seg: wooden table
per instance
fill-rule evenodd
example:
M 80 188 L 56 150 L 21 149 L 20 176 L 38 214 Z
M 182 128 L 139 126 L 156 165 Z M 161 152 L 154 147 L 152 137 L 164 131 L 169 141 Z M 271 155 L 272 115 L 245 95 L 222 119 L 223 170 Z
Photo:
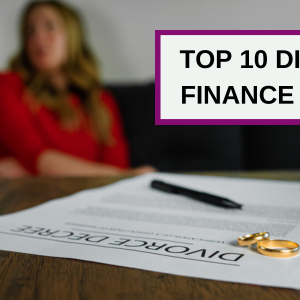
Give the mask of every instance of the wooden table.
M 300 299 L 300 291 L 296 290 L 264 287 L 244 284 L 230 283 L 171 275 L 134 269 L 76 260 L 55 258 L 0 251 L 0 299 L 44 299 L 66 300 L 101 299 L 105 300 L 116 299 L 139 299 L 148 300 L 168 299 L 172 300 L 213 299 L 262 299 L 267 300 L 286 299 Z M 14 180 L 0 180 L 0 214 L 6 214 L 37 205 L 48 200 L 68 195 L 81 190 L 105 185 L 114 182 L 121 178 L 25 178 Z M 278 172 L 235 172 L 197 173 L 209 175 L 237 177 L 243 177 L 300 181 L 300 171 Z

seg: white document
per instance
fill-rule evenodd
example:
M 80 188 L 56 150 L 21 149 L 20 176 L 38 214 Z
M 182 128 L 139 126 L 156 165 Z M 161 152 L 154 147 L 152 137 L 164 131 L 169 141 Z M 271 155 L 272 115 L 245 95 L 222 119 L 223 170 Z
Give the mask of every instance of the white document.
M 108 186 L 84 191 L 19 212 L 6 215 L 0 217 L 0 249 L 10 251 L 64 258 L 71 258 L 179 275 L 242 283 L 300 289 L 300 255 L 292 258 L 272 258 L 259 254 L 254 247 L 242 247 L 237 245 L 237 237 L 247 234 L 269 231 L 273 239 L 285 239 L 300 243 L 300 183 L 265 180 L 224 178 L 203 176 L 177 175 L 155 173 L 124 180 Z M 166 182 L 222 196 L 245 205 L 244 210 L 236 210 L 221 208 L 181 196 L 164 193 L 150 188 L 150 182 L 154 179 L 162 180 Z

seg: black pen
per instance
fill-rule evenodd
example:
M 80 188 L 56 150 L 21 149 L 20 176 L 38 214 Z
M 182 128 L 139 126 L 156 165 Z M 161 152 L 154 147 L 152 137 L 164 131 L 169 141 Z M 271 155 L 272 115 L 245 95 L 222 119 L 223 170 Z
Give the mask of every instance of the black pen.
M 161 181 L 155 180 L 154 179 L 151 183 L 151 187 L 158 190 L 174 194 L 177 194 L 189 197 L 203 202 L 221 207 L 228 208 L 235 208 L 242 209 L 243 205 L 237 203 L 225 198 L 210 194 L 193 190 L 178 186 L 169 184 Z

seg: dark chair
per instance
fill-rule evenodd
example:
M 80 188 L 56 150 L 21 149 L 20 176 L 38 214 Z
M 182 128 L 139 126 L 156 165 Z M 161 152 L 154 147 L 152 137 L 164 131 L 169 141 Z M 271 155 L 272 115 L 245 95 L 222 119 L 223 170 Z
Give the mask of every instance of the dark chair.
M 122 115 L 126 134 L 129 141 L 132 165 L 137 166 L 145 164 L 150 164 L 162 171 L 189 171 L 212 170 L 235 170 L 258 169 L 291 169 L 300 168 L 300 126 L 161 126 L 155 125 L 154 115 L 155 101 L 155 83 L 146 84 L 115 86 L 107 86 L 117 99 Z
M 251 169 L 300 169 L 300 126 L 246 126 L 246 133 L 245 131 L 248 146 L 247 155 L 248 167 Z

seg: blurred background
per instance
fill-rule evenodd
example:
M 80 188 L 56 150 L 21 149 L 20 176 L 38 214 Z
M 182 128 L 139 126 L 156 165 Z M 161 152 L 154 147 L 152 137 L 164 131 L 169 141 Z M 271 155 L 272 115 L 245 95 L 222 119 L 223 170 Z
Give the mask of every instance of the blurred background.
M 279 0 L 255 0 L 251 1 L 237 0 L 190 0 L 186 1 L 174 0 L 129 0 L 125 1 L 119 0 L 100 1 L 96 0 L 70 0 L 61 2 L 69 3 L 79 11 L 85 23 L 90 44 L 98 56 L 103 75 L 103 80 L 108 83 L 114 83 L 142 82 L 147 80 L 154 79 L 154 31 L 166 29 L 182 30 L 187 29 L 194 30 L 205 29 L 209 30 L 218 29 L 244 30 L 277 29 L 299 29 L 299 17 L 300 3 L 296 0 L 283 1 Z M 29 0 L 0 0 L 0 69 L 6 68 L 7 61 L 16 50 L 18 45 L 18 24 L 21 10 Z
M 243 30 L 286 30 L 299 29 L 299 16 L 300 2 L 295 0 L 287 1 L 277 0 L 249 1 L 233 0 L 229 1 L 217 0 L 191 0 L 187 1 L 171 0 L 154 0 L 150 1 L 134 0 L 123 1 L 119 0 L 102 1 L 94 0 L 70 0 L 65 2 L 76 8 L 83 18 L 88 36 L 88 40 L 99 60 L 103 81 L 116 97 L 121 109 L 126 134 L 130 144 L 130 153 L 133 166 L 150 164 L 162 171 L 236 170 L 263 169 L 293 169 L 300 168 L 300 126 L 154 126 L 154 38 L 155 30 L 169 29 L 180 30 L 188 29 L 207 30 L 220 29 Z M 21 11 L 27 0 L 0 0 L 0 69 L 4 70 L 9 59 L 18 47 L 18 23 Z

